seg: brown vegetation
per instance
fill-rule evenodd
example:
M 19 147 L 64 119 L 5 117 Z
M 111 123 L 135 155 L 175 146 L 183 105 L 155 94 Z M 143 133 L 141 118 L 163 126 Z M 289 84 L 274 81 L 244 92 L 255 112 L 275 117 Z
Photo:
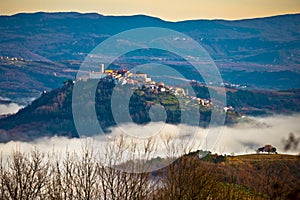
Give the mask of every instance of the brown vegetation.
M 298 199 L 300 194 L 300 159 L 296 156 L 274 155 L 268 154 L 227 157 L 209 154 L 201 160 L 196 152 L 182 156 L 174 162 L 166 167 L 156 171 L 135 173 L 117 170 L 123 165 L 118 165 L 118 161 L 124 157 L 122 149 L 127 146 L 121 138 L 114 146 L 108 145 L 101 159 L 97 158 L 92 149 L 86 147 L 82 148 L 82 154 L 69 153 L 62 159 L 52 154 L 46 155 L 34 149 L 29 155 L 15 150 L 8 160 L 2 160 L 0 171 L 0 199 L 119 199 L 156 199 L 160 200 L 177 199 L 273 199 Z M 128 163 L 145 163 L 151 161 L 150 154 L 154 149 L 149 141 L 146 150 L 145 161 L 139 160 L 133 156 Z M 133 147 L 134 152 L 139 151 Z

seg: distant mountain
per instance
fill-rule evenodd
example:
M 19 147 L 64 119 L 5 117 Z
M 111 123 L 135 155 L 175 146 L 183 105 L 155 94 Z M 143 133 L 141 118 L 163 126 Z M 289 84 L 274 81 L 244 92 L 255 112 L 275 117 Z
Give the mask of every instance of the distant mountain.
M 85 14 L 81 14 L 72 12 L 68 13 L 44 13 L 41 12 L 32 14 L 18 14 L 11 16 L 0 16 L 0 55 L 6 55 L 12 57 L 21 57 L 27 60 L 43 60 L 48 61 L 84 59 L 79 53 L 88 53 L 103 40 L 113 35 L 126 30 L 142 27 L 161 27 L 173 29 L 187 34 L 203 45 L 216 61 L 221 61 L 227 63 L 233 62 L 244 63 L 254 63 L 264 65 L 285 65 L 296 70 L 300 63 L 300 54 L 299 50 L 300 40 L 300 14 L 278 16 L 265 18 L 233 21 L 217 20 L 194 20 L 178 22 L 169 22 L 147 16 L 140 15 L 123 17 L 121 16 L 103 16 L 95 13 Z
M 286 15 L 263 18 L 231 21 L 221 20 L 193 20 L 177 22 L 169 22 L 156 18 L 142 15 L 128 16 L 104 16 L 96 13 L 82 14 L 73 12 L 61 13 L 49 13 L 40 12 L 31 14 L 22 13 L 11 16 L 0 16 L 0 96 L 7 97 L 22 103 L 22 98 L 37 97 L 42 91 L 60 87 L 64 80 L 75 77 L 76 71 L 87 54 L 102 41 L 113 35 L 129 29 L 144 27 L 161 27 L 168 28 L 182 32 L 190 36 L 200 43 L 210 54 L 218 66 L 225 81 L 238 84 L 245 84 L 254 88 L 275 89 L 283 89 L 300 88 L 300 14 Z M 140 58 L 134 60 L 129 58 L 127 62 L 140 62 Z M 14 57 L 25 60 L 9 60 Z

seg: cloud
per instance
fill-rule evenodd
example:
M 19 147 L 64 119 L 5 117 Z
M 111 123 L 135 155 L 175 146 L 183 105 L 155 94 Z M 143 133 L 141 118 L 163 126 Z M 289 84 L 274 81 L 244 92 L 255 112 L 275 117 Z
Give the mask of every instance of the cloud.
M 279 153 L 291 153 L 296 154 L 300 152 L 300 149 L 292 150 L 288 152 L 284 152 L 284 145 L 282 141 L 283 139 L 288 137 L 290 132 L 294 133 L 296 137 L 300 137 L 300 127 L 299 123 L 300 115 L 299 114 L 295 115 L 289 115 L 291 116 L 280 115 L 268 117 L 262 117 L 250 118 L 251 120 L 247 122 L 240 123 L 233 127 L 224 127 L 223 130 L 222 136 L 219 141 L 215 148 L 219 152 L 224 153 L 228 153 L 233 152 L 236 154 L 250 153 L 254 153 L 257 148 L 265 145 L 270 144 L 276 147 Z
M 15 103 L 10 103 L 8 104 L 0 104 L 0 115 L 9 114 L 13 114 L 17 112 L 19 112 L 17 111 L 24 107 L 25 106 L 21 106 Z
M 153 157 L 162 156 L 167 153 L 167 147 L 166 143 L 168 140 L 172 142 L 173 146 L 177 148 L 177 154 L 185 153 L 188 149 L 196 150 L 198 149 L 209 150 L 213 152 L 229 154 L 233 152 L 236 154 L 251 153 L 255 153 L 255 149 L 265 145 L 270 144 L 276 147 L 279 153 L 289 153 L 298 154 L 300 149 L 292 150 L 288 152 L 284 152 L 284 145 L 282 140 L 288 137 L 290 132 L 293 132 L 296 137 L 300 137 L 300 128 L 299 123 L 300 115 L 292 115 L 290 116 L 279 115 L 268 117 L 251 117 L 243 121 L 232 127 L 223 127 L 216 131 L 220 131 L 220 137 L 212 138 L 216 140 L 216 145 L 211 149 L 207 149 L 207 140 L 204 138 L 209 135 L 211 130 L 188 126 L 189 125 L 173 125 L 156 122 L 152 124 L 154 130 L 160 130 L 154 134 L 150 134 L 156 153 L 152 154 Z M 76 138 L 70 139 L 62 137 L 42 138 L 32 142 L 22 142 L 12 141 L 8 143 L 0 144 L 0 150 L 4 156 L 8 156 L 13 150 L 19 149 L 20 151 L 29 153 L 32 150 L 36 148 L 45 153 L 55 153 L 62 156 L 67 152 L 75 152 L 80 153 L 84 145 L 89 145 L 99 154 L 105 150 L 107 143 L 112 142 L 120 141 L 121 136 L 130 146 L 124 146 L 125 151 L 129 151 L 133 146 L 143 148 L 148 141 L 147 134 L 148 129 L 141 129 L 143 137 L 136 137 L 139 133 L 136 126 L 129 124 L 125 124 L 121 126 L 113 128 L 111 134 L 97 136 L 93 138 Z

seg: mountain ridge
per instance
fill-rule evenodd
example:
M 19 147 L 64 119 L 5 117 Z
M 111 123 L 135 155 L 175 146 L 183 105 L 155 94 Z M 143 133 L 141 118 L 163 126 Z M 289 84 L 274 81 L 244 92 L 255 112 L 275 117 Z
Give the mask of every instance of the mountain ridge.
M 241 66 L 257 64 L 262 65 L 289 66 L 294 69 L 300 64 L 298 47 L 300 43 L 300 14 L 286 15 L 263 18 L 230 21 L 226 20 L 191 20 L 176 22 L 169 22 L 153 17 L 144 15 L 124 16 L 105 16 L 95 13 L 91 13 L 83 14 L 75 12 L 61 12 L 55 13 L 37 12 L 39 13 L 27 14 L 22 13 L 10 16 L 1 16 L 0 19 L 0 50 L 0 56 L 19 57 L 29 60 L 46 60 L 50 61 L 67 60 L 78 60 L 82 61 L 85 57 L 76 55 L 82 53 L 86 55 L 96 46 L 109 37 L 118 33 L 131 29 L 145 27 L 159 27 L 172 29 L 186 34 L 201 44 L 208 52 L 216 62 L 220 62 L 220 66 L 224 63 L 230 64 L 239 62 Z
M 21 13 L 10 16 L 0 16 L 0 57 L 9 57 L 0 59 L 0 92 L 6 97 L 14 99 L 23 96 L 27 97 L 32 92 L 34 97 L 44 90 L 48 91 L 55 88 L 61 87 L 63 81 L 74 77 L 82 62 L 92 49 L 111 36 L 130 29 L 148 26 L 167 28 L 181 32 L 191 37 L 202 46 L 210 55 L 219 69 L 221 74 L 225 76 L 225 81 L 237 84 L 246 84 L 251 85 L 255 88 L 272 89 L 283 89 L 300 88 L 300 77 L 289 84 L 289 80 L 293 77 L 299 77 L 300 71 L 300 14 L 293 14 L 241 20 L 191 20 L 175 22 L 169 22 L 154 17 L 142 15 L 128 16 L 105 16 L 95 13 L 82 14 L 75 12 L 63 12 L 55 13 L 40 12 L 36 13 Z M 130 60 L 126 63 L 139 62 L 141 58 Z M 273 78 L 271 82 L 263 78 L 269 76 Z M 254 76 L 262 77 L 257 79 L 265 81 L 255 81 Z M 20 59 L 16 62 L 9 59 Z M 246 75 L 252 72 L 251 76 Z
M 228 22 L 237 21 L 250 21 L 260 19 L 267 19 L 281 17 L 295 16 L 300 15 L 300 11 L 299 13 L 290 13 L 274 15 L 262 16 L 251 18 L 232 19 L 212 18 L 211 19 L 201 18 L 189 19 L 174 21 L 168 20 L 155 16 L 153 16 L 145 14 L 141 14 L 123 15 L 106 15 L 101 13 L 95 12 L 88 12 L 68 11 L 59 11 L 51 12 L 43 11 L 39 11 L 37 12 L 22 12 L 16 13 L 9 15 L 0 15 L 0 17 L 11 17 L 19 15 L 23 15 L 40 14 L 50 14 L 48 15 L 55 14 L 70 14 L 90 16 L 95 15 L 93 16 L 106 17 L 132 17 L 141 16 L 158 19 L 162 21 L 174 23 L 182 22 L 195 21 L 201 21 L 199 20 L 208 21 L 230 21 Z

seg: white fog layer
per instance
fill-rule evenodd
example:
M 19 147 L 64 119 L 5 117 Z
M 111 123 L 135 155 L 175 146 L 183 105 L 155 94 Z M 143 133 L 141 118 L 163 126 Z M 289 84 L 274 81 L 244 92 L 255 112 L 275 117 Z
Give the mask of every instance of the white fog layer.
M 255 153 L 255 149 L 264 145 L 269 144 L 275 146 L 277 149 L 278 153 L 291 153 L 296 154 L 300 152 L 300 149 L 292 149 L 287 152 L 284 151 L 284 147 L 283 140 L 288 138 L 290 133 L 293 133 L 298 139 L 300 136 L 300 114 L 288 116 L 280 115 L 269 117 L 262 118 L 262 117 L 251 118 L 254 122 L 246 123 L 241 123 L 233 127 L 224 127 L 222 136 L 220 140 L 216 146 L 216 151 L 222 153 L 229 153 L 234 152 L 235 154 L 250 153 Z
M 161 123 L 152 123 L 153 130 L 158 130 L 161 132 L 150 135 L 157 140 L 157 144 L 155 148 L 156 153 L 152 156 L 163 156 L 166 150 L 165 140 L 172 138 L 172 139 L 176 147 L 177 144 L 179 149 L 183 149 L 188 147 L 193 150 L 201 149 L 223 154 L 233 154 L 255 153 L 255 149 L 256 149 L 269 143 L 277 148 L 278 153 L 287 153 L 298 154 L 300 149 L 291 149 L 287 152 L 284 151 L 283 139 L 287 139 L 291 131 L 298 139 L 300 136 L 300 115 L 290 115 L 292 116 L 276 115 L 278 116 L 264 117 L 266 118 L 255 117 L 249 118 L 232 127 L 227 127 L 225 126 L 221 128 L 221 133 L 216 145 L 211 149 L 206 149 L 207 147 L 205 139 L 206 134 L 210 132 L 206 129 L 185 126 L 184 124 L 181 130 L 197 130 L 193 135 L 185 134 L 181 131 L 179 135 L 179 127 L 174 125 L 169 125 Z M 61 137 L 57 137 L 40 139 L 30 143 L 13 141 L 4 144 L 0 144 L 0 150 L 3 155 L 8 155 L 16 148 L 26 152 L 36 148 L 43 152 L 64 154 L 67 152 L 80 152 L 83 146 L 88 143 L 100 150 L 105 147 L 105 140 L 115 137 L 119 137 L 120 134 L 125 134 L 124 139 L 133 142 L 138 145 L 136 146 L 142 145 L 147 141 L 145 131 L 140 133 L 144 136 L 142 137 L 138 137 L 138 132 L 135 125 L 133 129 L 129 124 L 117 128 L 113 128 L 111 133 L 105 136 L 97 136 L 94 138 L 77 138 L 69 139 Z
M 10 103 L 8 104 L 0 104 L 0 115 L 8 114 L 12 114 L 17 113 L 20 109 L 24 107 L 25 106 L 21 106 L 15 103 Z

